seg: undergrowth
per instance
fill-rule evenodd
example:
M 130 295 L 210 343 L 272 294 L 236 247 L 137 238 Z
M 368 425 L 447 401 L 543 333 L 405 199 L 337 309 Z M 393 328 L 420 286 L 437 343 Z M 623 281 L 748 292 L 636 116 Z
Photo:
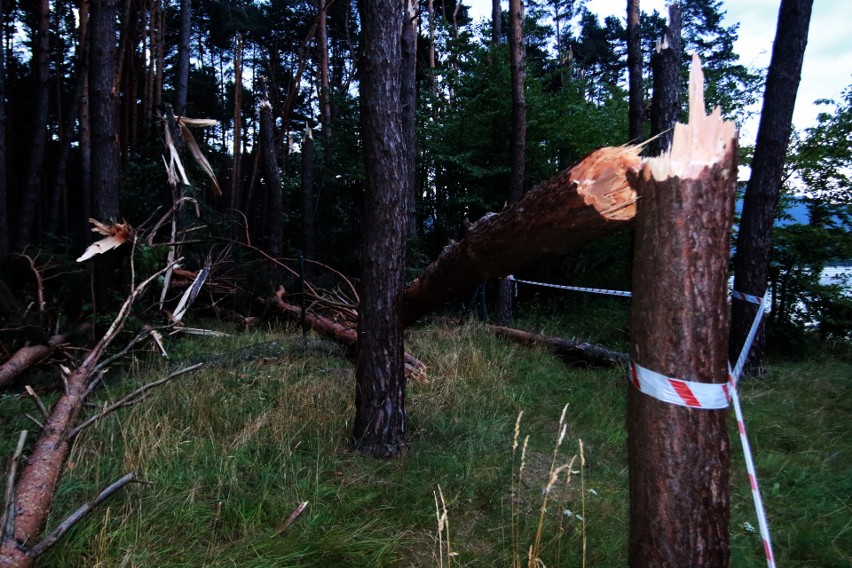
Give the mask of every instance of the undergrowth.
M 184 338 L 169 344 L 169 361 L 149 353 L 108 374 L 94 400 L 109 401 L 175 369 L 203 360 L 209 365 L 152 391 L 143 402 L 105 417 L 76 438 L 49 522 L 50 528 L 104 486 L 131 470 L 153 485 L 132 484 L 82 521 L 40 561 L 42 566 L 191 567 L 207 566 L 284 567 L 526 566 L 531 545 L 545 567 L 626 565 L 628 512 L 624 370 L 573 369 L 547 353 L 498 340 L 477 324 L 454 326 L 434 324 L 409 331 L 406 348 L 428 366 L 429 383 L 408 385 L 408 451 L 396 461 L 376 461 L 351 452 L 347 444 L 355 389 L 353 367 L 331 343 L 279 329 L 215 338 Z M 852 442 L 850 432 L 852 364 L 826 355 L 803 362 L 773 362 L 766 378 L 744 380 L 740 391 L 780 566 L 848 566 L 852 552 L 850 521 Z M 732 418 L 732 566 L 765 566 L 750 493 Z M 10 454 L 19 428 L 29 428 L 23 413 L 32 413 L 31 400 L 5 394 L 0 400 L 3 456 Z M 306 500 L 305 510 L 288 527 L 284 521 Z

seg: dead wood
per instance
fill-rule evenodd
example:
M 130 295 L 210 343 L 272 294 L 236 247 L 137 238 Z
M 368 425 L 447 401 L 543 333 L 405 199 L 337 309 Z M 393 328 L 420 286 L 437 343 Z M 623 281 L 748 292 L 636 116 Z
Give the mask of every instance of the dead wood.
M 340 323 L 307 311 L 305 315 L 305 320 L 308 325 L 317 332 L 354 349 L 357 343 L 357 332 L 354 326 Z M 427 382 L 426 366 L 421 361 L 405 352 L 405 369 L 407 380 L 419 382 Z M 269 304 L 295 321 L 299 321 L 301 317 L 301 311 L 300 307 L 288 303 L 276 295 Z
M 25 371 L 41 362 L 47 358 L 66 341 L 66 335 L 55 335 L 50 338 L 46 345 L 39 345 L 24 347 L 15 352 L 7 361 L 0 366 L 0 389 L 6 388 L 11 384 L 13 380 L 19 376 Z
M 150 483 L 136 479 L 135 474 L 131 472 L 111 484 L 98 494 L 96 498 L 85 503 L 63 521 L 48 535 L 36 545 L 29 549 L 28 554 L 31 558 L 35 559 L 56 543 L 77 523 L 91 511 L 122 488 L 132 482 L 145 483 Z
M 546 347 L 571 364 L 576 363 L 592 366 L 615 367 L 625 365 L 629 358 L 627 354 L 611 350 L 601 346 L 575 340 L 531 333 L 511 328 L 493 325 L 486 326 L 497 335 L 528 346 L 541 346 Z
M 15 511 L 10 523 L 14 523 L 14 529 L 5 533 L 0 544 L 0 566 L 25 568 L 31 565 L 34 559 L 27 552 L 38 537 L 48 513 L 70 444 L 66 434 L 73 428 L 86 397 L 91 391 L 93 382 L 98 378 L 96 367 L 104 352 L 124 326 L 132 305 L 150 283 L 175 265 L 178 259 L 133 288 L 107 331 L 79 366 L 66 379 L 66 390 L 53 407 L 27 463 L 15 485 L 13 501 L 7 505 Z
M 465 292 L 485 279 L 506 276 L 521 267 L 551 255 L 566 253 L 601 237 L 631 227 L 636 210 L 636 195 L 626 179 L 626 173 L 638 171 L 640 146 L 598 149 L 573 167 L 536 186 L 519 201 L 502 212 L 478 221 L 461 241 L 450 246 L 425 270 L 424 274 L 406 288 L 403 298 L 403 323 L 407 326 L 458 294 Z

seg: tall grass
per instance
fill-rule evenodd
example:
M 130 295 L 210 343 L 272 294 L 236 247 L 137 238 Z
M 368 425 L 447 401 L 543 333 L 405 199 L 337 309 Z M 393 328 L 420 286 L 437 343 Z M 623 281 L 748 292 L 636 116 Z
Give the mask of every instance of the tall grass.
M 375 461 L 350 452 L 348 444 L 354 387 L 353 367 L 327 343 L 278 329 L 224 338 L 180 339 L 169 344 L 170 362 L 151 354 L 109 373 L 95 401 L 111 400 L 178 367 L 202 360 L 210 362 L 204 370 L 178 378 L 149 394 L 145 401 L 100 420 L 76 439 L 50 520 L 50 527 L 105 485 L 131 470 L 154 485 L 131 485 L 80 522 L 41 562 L 50 567 L 314 566 L 318 567 L 423 566 L 481 567 L 529 565 L 531 557 L 547 566 L 624 566 L 627 552 L 627 487 L 624 371 L 572 369 L 548 354 L 511 345 L 474 324 L 457 327 L 435 325 L 411 330 L 406 348 L 428 365 L 430 382 L 408 385 L 409 449 L 399 460 Z M 852 363 L 827 356 L 803 363 L 773 362 L 767 378 L 742 382 L 741 393 L 781 566 L 848 566 L 852 547 L 849 524 L 852 396 Z M 733 566 L 765 566 L 752 508 L 747 481 L 733 434 Z M 1 453 L 9 456 L 33 402 L 11 394 L 0 397 Z M 288 527 L 287 518 L 305 501 L 309 505 Z M 446 522 L 439 542 L 435 522 L 443 516 Z M 56 395 L 41 391 L 46 404 Z M 566 402 L 571 410 L 558 419 Z

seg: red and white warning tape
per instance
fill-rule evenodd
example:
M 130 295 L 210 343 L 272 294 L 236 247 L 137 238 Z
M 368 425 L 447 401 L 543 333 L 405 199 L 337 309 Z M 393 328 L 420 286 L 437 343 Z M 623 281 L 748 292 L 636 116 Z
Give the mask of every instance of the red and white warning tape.
M 630 366 L 630 381 L 637 390 L 664 402 L 692 408 L 711 409 L 724 409 L 730 405 L 729 383 L 709 383 L 690 381 L 668 377 L 643 367 L 632 360 Z
M 628 291 L 623 291 L 594 288 L 560 285 L 544 283 L 532 281 L 517 279 L 512 275 L 505 277 L 511 281 L 528 284 L 551 288 L 558 289 L 586 292 L 623 297 L 631 297 L 632 293 Z
M 761 304 L 763 299 L 759 296 L 752 295 L 739 292 L 735 290 L 731 292 L 731 298 L 742 300 L 750 303 L 757 304 Z
M 737 385 L 761 321 L 764 315 L 769 302 L 768 294 L 764 294 L 761 300 L 749 333 L 731 375 L 733 386 L 731 390 L 731 397 L 737 421 L 739 434 L 742 446 L 760 532 L 768 567 L 769 568 L 776 568 L 771 542 L 768 520 L 759 489 L 755 466 L 753 460 L 750 446 L 746 432 L 743 415 L 736 385 Z

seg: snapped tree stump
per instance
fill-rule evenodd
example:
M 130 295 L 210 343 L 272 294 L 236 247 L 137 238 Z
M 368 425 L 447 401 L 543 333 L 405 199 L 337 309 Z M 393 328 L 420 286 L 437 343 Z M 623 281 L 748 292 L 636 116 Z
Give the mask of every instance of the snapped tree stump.
M 700 64 L 695 57 L 691 69 L 689 125 L 676 124 L 672 149 L 661 157 L 646 160 L 639 174 L 633 177 L 639 197 L 634 258 L 635 265 L 631 318 L 631 361 L 667 377 L 703 383 L 725 383 L 728 378 L 727 344 L 728 336 L 727 284 L 729 248 L 737 171 L 737 136 L 735 124 L 723 121 L 717 108 L 710 117 L 704 114 L 703 87 Z M 729 442 L 727 432 L 727 409 L 692 408 L 661 401 L 628 385 L 628 453 L 630 476 L 630 566 L 636 567 L 668 566 L 725 567 L 729 564 Z

